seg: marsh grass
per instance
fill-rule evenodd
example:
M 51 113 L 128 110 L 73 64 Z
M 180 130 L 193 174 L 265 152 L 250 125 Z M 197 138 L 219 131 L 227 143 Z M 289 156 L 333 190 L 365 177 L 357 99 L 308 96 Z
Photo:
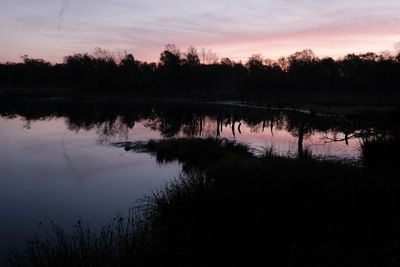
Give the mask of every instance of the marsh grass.
M 73 225 L 73 231 L 67 232 L 55 223 L 51 222 L 45 226 L 48 233 L 48 237 L 37 237 L 27 242 L 23 250 L 21 251 L 14 250 L 9 253 L 9 257 L 10 266 L 125 266 L 126 264 L 139 263 L 140 257 L 137 256 L 145 253 L 141 250 L 146 248 L 143 237 L 145 231 L 142 223 L 133 212 L 128 217 L 117 217 L 109 224 L 105 226 L 98 232 L 94 232 L 80 221 Z
M 362 143 L 361 147 L 362 155 L 362 160 L 365 165 L 366 166 L 372 169 L 391 169 L 399 167 L 400 154 L 400 144 L 397 138 L 390 137 L 388 138 L 377 138 L 370 140 L 366 140 Z
M 118 220 L 96 235 L 79 225 L 71 236 L 58 227 L 54 227 L 54 239 L 37 241 L 29 244 L 26 250 L 14 257 L 24 261 L 14 261 L 13 266 L 215 266 L 248 266 L 258 264 L 274 266 L 395 266 L 400 259 L 399 243 L 400 239 L 400 186 L 392 171 L 380 171 L 378 175 L 367 168 L 344 165 L 339 163 L 314 160 L 310 157 L 298 158 L 286 158 L 273 156 L 271 151 L 261 158 L 251 154 L 247 146 L 229 140 L 209 139 L 166 139 L 141 144 L 137 149 L 146 149 L 155 154 L 159 162 L 179 161 L 184 165 L 182 174 L 163 188 L 142 199 L 134 217 L 139 219 L 124 221 Z

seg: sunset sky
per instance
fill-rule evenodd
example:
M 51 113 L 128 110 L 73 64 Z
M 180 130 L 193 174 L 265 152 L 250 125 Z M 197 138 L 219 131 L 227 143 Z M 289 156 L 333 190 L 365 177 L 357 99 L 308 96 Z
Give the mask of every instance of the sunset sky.
M 148 0 L 144 1 L 130 0 L 0 0 L 0 62 L 11 61 L 19 61 L 20 56 L 26 54 L 32 57 L 43 58 L 52 62 L 61 62 L 66 55 L 78 52 L 92 52 L 97 46 L 121 55 L 125 51 L 132 52 L 137 59 L 145 61 L 158 61 L 159 55 L 165 44 L 173 43 L 183 50 L 191 45 L 200 48 L 212 49 L 218 56 L 245 61 L 251 54 L 260 53 L 266 57 L 274 59 L 309 47 L 319 56 L 339 57 L 351 52 L 357 52 L 393 50 L 393 44 L 400 40 L 400 0 L 333 0 L 329 1 L 313 0 L 211 0 Z

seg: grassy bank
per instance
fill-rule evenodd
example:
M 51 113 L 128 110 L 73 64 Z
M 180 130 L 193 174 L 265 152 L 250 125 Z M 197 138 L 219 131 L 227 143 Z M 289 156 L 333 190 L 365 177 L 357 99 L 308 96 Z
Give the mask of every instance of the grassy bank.
M 11 266 L 225 266 L 249 266 L 257 264 L 276 266 L 395 266 L 400 259 L 400 183 L 397 178 L 398 167 L 393 165 L 382 168 L 359 167 L 314 160 L 309 157 L 291 159 L 279 157 L 267 152 L 262 156 L 254 156 L 246 145 L 225 140 L 211 139 L 169 139 L 126 145 L 125 149 L 153 153 L 161 164 L 176 160 L 183 164 L 183 174 L 161 190 L 143 199 L 128 220 L 118 219 L 97 234 L 92 233 L 81 224 L 77 224 L 75 233 L 69 234 L 55 226 L 51 240 L 35 240 L 27 245 L 26 250 L 14 255 Z M 378 157 L 373 151 L 369 150 L 372 156 Z

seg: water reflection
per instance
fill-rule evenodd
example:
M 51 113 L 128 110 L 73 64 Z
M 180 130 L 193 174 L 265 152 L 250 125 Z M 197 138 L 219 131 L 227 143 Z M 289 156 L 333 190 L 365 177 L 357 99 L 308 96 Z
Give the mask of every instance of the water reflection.
M 22 245 L 22 241 L 37 234 L 39 230 L 50 230 L 40 228 L 39 222 L 46 223 L 53 220 L 66 229 L 79 219 L 88 224 L 95 230 L 107 223 L 118 213 L 124 214 L 135 201 L 155 189 L 159 188 L 176 176 L 180 169 L 179 164 L 172 164 L 161 166 L 156 164 L 151 156 L 145 154 L 125 153 L 119 149 L 112 146 L 97 145 L 101 137 L 95 125 L 88 130 L 78 129 L 72 132 L 68 126 L 64 117 L 46 117 L 28 120 L 24 117 L 17 116 L 5 118 L 0 116 L 0 213 L 0 266 L 3 266 L 3 254 L 9 249 Z M 162 138 L 157 133 L 151 134 L 147 133 L 136 138 Z M 116 135 L 115 140 L 126 137 L 119 135 L 119 131 L 113 131 Z M 135 130 L 143 131 L 140 127 L 135 126 Z M 105 136 L 110 139 L 109 130 Z M 26 124 L 30 125 L 30 130 L 26 129 Z M 99 129 L 104 129 L 102 123 Z
M 136 141 L 174 137 L 215 137 L 235 139 L 248 144 L 261 153 L 270 148 L 279 155 L 304 156 L 311 152 L 314 156 L 356 159 L 360 156 L 360 144 L 365 140 L 388 134 L 384 120 L 375 120 L 370 117 L 328 117 L 289 111 L 259 109 L 193 102 L 140 99 L 42 99 L 0 98 L 0 211 L 5 215 L 0 217 L 0 254 L 7 248 L 18 246 L 21 240 L 35 233 L 39 221 L 53 219 L 62 226 L 69 226 L 78 218 L 88 221 L 94 227 L 105 224 L 118 211 L 124 211 L 136 200 L 163 185 L 178 174 L 180 167 L 177 163 L 159 166 L 149 154 L 124 153 L 122 148 L 112 145 L 117 142 Z
M 355 116 L 321 116 L 294 111 L 270 109 L 256 109 L 244 106 L 220 105 L 216 104 L 180 101 L 167 101 L 143 99 L 123 99 L 117 98 L 98 99 L 34 99 L 2 100 L 0 111 L 1 116 L 9 118 L 21 116 L 25 122 L 24 127 L 29 130 L 31 121 L 64 118 L 68 129 L 77 133 L 82 130 L 95 130 L 97 134 L 97 144 L 106 145 L 116 141 L 127 141 L 139 131 L 145 135 L 149 131 L 157 132 L 164 138 L 182 136 L 221 137 L 232 138 L 246 143 L 260 150 L 272 147 L 279 155 L 302 156 L 306 153 L 324 157 L 355 158 L 359 157 L 359 147 L 363 140 L 375 136 L 383 136 L 388 134 L 384 124 L 369 117 Z

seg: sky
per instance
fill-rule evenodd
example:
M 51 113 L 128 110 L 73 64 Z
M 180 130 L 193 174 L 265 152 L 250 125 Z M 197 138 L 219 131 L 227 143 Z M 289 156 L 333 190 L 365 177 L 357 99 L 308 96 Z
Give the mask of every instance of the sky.
M 0 0 L 0 62 L 11 61 L 20 61 L 20 56 L 27 55 L 34 58 L 42 58 L 54 63 L 63 61 L 63 57 L 75 53 L 91 53 L 98 47 L 109 50 L 118 56 L 126 52 L 131 53 L 138 59 L 144 61 L 158 61 L 160 53 L 166 44 L 174 44 L 184 52 L 188 46 L 211 49 L 221 58 L 225 57 L 244 61 L 253 54 L 259 53 L 268 58 L 275 59 L 305 49 L 311 49 L 319 56 L 341 57 L 348 53 L 379 52 L 387 50 L 393 51 L 395 42 L 400 41 L 400 0 L 216 0 L 43 0 Z

